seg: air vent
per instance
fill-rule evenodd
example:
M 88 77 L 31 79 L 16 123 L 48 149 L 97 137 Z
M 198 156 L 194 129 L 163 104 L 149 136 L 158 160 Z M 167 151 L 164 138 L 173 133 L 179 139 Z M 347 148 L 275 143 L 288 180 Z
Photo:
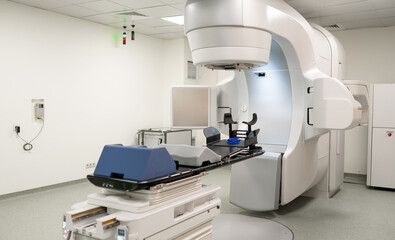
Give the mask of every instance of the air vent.
M 331 25 L 323 26 L 324 28 L 330 31 L 343 30 L 344 30 L 344 27 L 339 24 L 333 24 Z
M 133 16 L 146 17 L 146 15 L 133 11 L 122 11 L 120 12 L 116 12 L 112 13 L 113 15 L 124 16 Z

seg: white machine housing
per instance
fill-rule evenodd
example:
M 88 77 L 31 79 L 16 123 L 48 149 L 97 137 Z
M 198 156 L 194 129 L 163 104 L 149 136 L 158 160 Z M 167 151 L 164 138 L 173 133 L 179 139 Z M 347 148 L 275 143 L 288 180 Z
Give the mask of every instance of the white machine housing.
M 344 55 L 342 47 L 330 33 L 318 26 L 311 25 L 297 12 L 283 1 L 277 0 L 188 0 L 185 10 L 185 30 L 192 52 L 194 64 L 214 69 L 236 70 L 233 76 L 217 85 L 217 106 L 232 108 L 233 119 L 239 122 L 250 120 L 252 113 L 258 113 L 258 123 L 254 127 L 262 129 L 258 141 L 269 157 L 261 156 L 232 166 L 232 171 L 230 201 L 236 205 L 251 210 L 271 210 L 288 203 L 310 189 L 326 192 L 329 196 L 337 191 L 343 179 L 344 131 L 333 131 L 331 136 L 329 130 L 334 129 L 342 130 L 352 128 L 360 124 L 362 117 L 362 107 L 342 81 L 344 67 Z M 223 125 L 216 123 L 223 117 L 224 109 L 218 109 L 217 121 L 211 123 L 223 133 L 227 132 Z M 335 147 L 329 148 L 333 141 Z M 309 195 L 316 195 L 310 191 Z
M 65 213 L 63 226 L 64 232 L 64 239 L 71 240 L 161 240 L 165 239 L 174 240 L 203 240 L 212 239 L 212 221 L 220 212 L 221 200 L 215 196 L 220 187 L 212 185 L 206 186 L 201 183 L 202 174 L 196 176 L 152 187 L 148 190 L 141 190 L 133 192 L 123 192 L 111 190 L 103 190 L 103 192 L 89 195 L 87 201 L 73 205 L 71 210 Z

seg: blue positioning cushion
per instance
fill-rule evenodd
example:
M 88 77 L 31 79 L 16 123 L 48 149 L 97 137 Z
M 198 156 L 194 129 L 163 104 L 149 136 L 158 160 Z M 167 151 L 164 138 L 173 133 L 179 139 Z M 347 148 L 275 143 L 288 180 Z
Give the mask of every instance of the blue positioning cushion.
M 165 148 L 156 148 L 152 149 L 140 146 L 106 145 L 103 150 L 94 173 L 95 176 L 100 176 L 131 180 L 136 181 L 145 181 L 173 174 L 176 172 L 176 166 L 174 161 Z
M 230 138 L 226 141 L 230 144 L 236 144 L 241 142 L 242 141 L 238 138 Z

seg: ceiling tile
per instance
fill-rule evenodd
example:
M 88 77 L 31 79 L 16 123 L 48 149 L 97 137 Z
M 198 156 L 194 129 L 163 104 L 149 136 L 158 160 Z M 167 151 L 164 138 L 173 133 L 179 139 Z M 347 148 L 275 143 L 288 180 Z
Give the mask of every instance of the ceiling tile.
M 152 27 L 169 26 L 175 26 L 177 25 L 170 22 L 163 20 L 159 18 L 150 18 L 152 19 L 148 19 L 140 20 L 136 21 L 136 23 L 141 23 L 145 25 L 151 26 Z
M 375 9 L 391 8 L 395 8 L 395 1 L 393 0 L 370 0 L 372 4 Z
M 325 26 L 325 24 L 320 23 L 322 22 L 320 18 L 318 17 L 319 18 L 314 18 L 308 19 L 306 20 L 310 23 L 313 23 L 318 25 Z
M 63 14 L 76 17 L 78 18 L 83 17 L 100 14 L 98 12 L 85 8 L 75 5 L 70 5 L 64 7 L 53 9 L 53 11 Z
M 328 16 L 339 15 L 348 13 L 363 12 L 371 11 L 375 11 L 370 3 L 365 1 L 366 2 L 358 2 L 350 4 L 334 5 L 319 9 L 318 9 L 303 13 L 304 18 L 323 17 Z
M 385 27 L 386 26 L 395 26 L 395 17 L 390 17 L 392 18 L 383 18 L 382 21 Z
M 175 34 L 185 37 L 187 36 L 185 35 L 184 31 L 180 32 L 176 32 Z
M 393 17 L 395 17 L 395 8 L 386 8 L 388 9 L 384 9 L 376 10 L 377 14 L 382 18 Z
M 170 4 L 181 3 L 183 3 L 185 6 L 186 0 L 159 0 L 162 2 L 166 4 Z
M 363 2 L 367 2 L 367 0 L 330 0 L 328 1 L 322 1 L 324 2 L 324 6 L 330 6 L 339 5 L 350 4 L 354 4 Z
M 173 39 L 182 38 L 182 36 L 172 33 L 162 33 L 164 34 L 159 34 L 151 35 L 151 36 L 160 38 L 165 39 Z
M 182 11 L 184 11 L 185 5 L 185 3 L 181 3 L 177 4 L 172 4 L 171 6 L 176 8 Z
M 109 14 L 98 14 L 100 15 L 95 15 L 87 17 L 84 18 L 84 19 L 100 23 L 105 24 L 111 24 L 119 22 L 122 22 L 122 18 L 117 17 Z
M 130 22 L 122 22 L 124 21 L 120 22 L 108 24 L 111 26 L 119 29 L 124 29 L 123 26 L 126 26 L 127 27 L 126 30 L 131 31 L 132 28 L 131 27 L 132 23 Z
M 316 18 L 322 17 L 324 16 L 328 16 L 326 15 L 322 15 L 325 14 L 325 10 L 324 9 L 320 9 L 318 10 L 310 11 L 303 13 L 303 17 L 307 19 Z
M 351 13 L 338 15 L 328 16 L 316 18 L 309 18 L 307 19 L 308 21 L 316 23 L 322 26 L 324 26 L 343 22 L 347 22 L 363 20 L 378 20 L 377 13 L 370 11 L 369 12 L 365 12 Z
M 348 4 L 336 5 L 328 7 L 325 8 L 326 15 L 338 15 L 342 14 L 360 12 L 369 11 L 373 11 L 372 5 L 369 2 L 365 1 L 363 2 L 359 2 Z
M 153 17 L 145 16 L 141 16 L 125 14 L 121 14 L 124 12 L 122 11 L 120 12 L 114 12 L 109 14 L 119 17 L 123 19 L 123 21 L 134 21 L 146 19 L 152 18 Z M 135 12 L 132 10 L 128 10 L 130 11 L 126 11 L 129 12 L 131 11 Z
M 147 28 L 142 28 L 138 30 L 135 31 L 146 35 L 161 34 L 166 32 L 163 32 L 156 28 L 146 27 Z
M 12 0 L 15 2 L 39 8 L 46 9 L 50 9 L 57 8 L 68 5 L 68 3 L 56 0 Z
M 125 10 L 127 10 L 127 7 L 121 5 L 105 0 L 101 0 L 99 1 L 89 2 L 81 4 L 79 4 L 80 6 L 96 11 L 103 13 L 107 13 Z
M 161 2 L 156 0 L 117 0 L 109 0 L 112 2 L 128 7 L 132 9 L 137 9 L 151 7 L 158 6 L 162 6 L 165 4 Z
M 346 29 L 350 29 L 367 28 L 380 27 L 384 27 L 384 24 L 379 20 L 359 20 L 359 21 L 341 22 L 339 23 Z
M 136 32 L 152 35 L 164 34 L 162 38 L 171 38 L 175 37 L 174 35 L 184 36 L 183 27 L 160 19 L 162 17 L 182 15 L 187 0 L 9 0 L 19 3 L 91 21 L 112 26 L 121 29 L 125 23 L 128 27 L 128 31 L 132 23 L 136 24 Z M 365 27 L 384 26 L 395 26 L 395 0 L 284 0 L 302 14 L 309 22 L 313 22 L 323 26 L 333 24 L 344 24 L 344 27 L 348 29 Z M 147 15 L 146 17 L 125 15 L 118 15 L 115 13 L 123 11 L 135 11 L 142 14 Z M 164 33 L 170 33 L 166 36 Z
M 156 7 L 141 9 L 137 11 L 143 14 L 152 17 L 163 17 L 172 16 L 183 15 L 183 12 L 178 9 L 175 8 L 170 6 L 158 6 L 160 7 Z
M 163 30 L 163 32 L 173 33 L 178 32 L 183 32 L 184 30 L 184 26 L 182 25 L 175 25 L 177 26 L 172 26 L 156 27 L 159 29 Z
M 95 0 L 62 0 L 60 1 L 65 2 L 71 4 L 78 4 L 82 3 L 91 2 Z
M 298 11 L 298 12 L 302 14 L 302 13 L 309 12 L 314 10 L 321 9 L 324 7 L 324 3 L 320 1 L 314 0 L 291 0 L 286 2 Z

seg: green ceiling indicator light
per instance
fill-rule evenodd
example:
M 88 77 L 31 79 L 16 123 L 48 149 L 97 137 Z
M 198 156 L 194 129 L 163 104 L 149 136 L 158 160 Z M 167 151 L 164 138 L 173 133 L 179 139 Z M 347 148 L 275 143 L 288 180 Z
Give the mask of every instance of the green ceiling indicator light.
M 123 32 L 123 36 L 122 34 L 123 38 L 123 45 L 126 45 L 126 36 L 127 38 L 126 32 Z M 123 27 L 126 31 L 126 26 L 124 26 Z
M 132 26 L 131 39 L 131 40 L 135 40 L 135 34 L 134 29 L 135 25 L 134 24 L 130 25 Z

